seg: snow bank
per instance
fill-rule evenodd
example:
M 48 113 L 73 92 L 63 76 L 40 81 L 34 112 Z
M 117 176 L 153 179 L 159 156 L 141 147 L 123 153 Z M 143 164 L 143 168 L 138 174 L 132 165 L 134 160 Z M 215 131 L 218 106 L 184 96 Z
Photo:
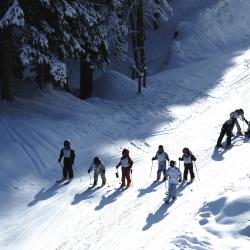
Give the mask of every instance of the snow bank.
M 103 98 L 109 100 L 127 100 L 136 96 L 137 90 L 137 86 L 136 82 L 124 75 L 115 71 L 109 71 L 107 72 L 106 72 L 101 76 L 94 82 L 94 91 L 93 96 Z
M 250 32 L 249 28 L 250 24 L 250 18 L 249 14 L 250 8 L 250 2 L 243 0 L 221 0 L 215 5 L 202 11 L 197 17 L 190 21 L 181 22 L 178 27 L 179 35 L 176 41 L 173 43 L 171 51 L 171 66 L 180 66 L 192 61 L 202 60 L 202 59 L 216 55 L 226 53 L 238 49 L 245 48 L 249 46 L 249 38 Z M 241 44 L 241 48 L 238 45 Z

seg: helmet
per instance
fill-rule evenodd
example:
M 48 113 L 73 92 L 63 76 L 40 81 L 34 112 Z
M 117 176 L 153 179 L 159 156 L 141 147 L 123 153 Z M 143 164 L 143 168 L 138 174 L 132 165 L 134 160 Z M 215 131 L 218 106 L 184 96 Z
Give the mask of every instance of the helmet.
M 64 146 L 67 147 L 68 146 L 69 148 L 70 144 L 70 140 L 66 139 L 68 140 L 64 140 Z
M 101 161 L 100 161 L 99 157 L 95 157 L 93 162 L 95 163 L 93 164 L 100 164 Z
M 190 150 L 186 147 L 184 148 L 183 148 L 182 152 L 185 153 L 190 153 Z
M 127 149 L 123 149 L 122 151 L 122 155 L 129 155 L 129 150 Z
M 170 163 L 169 163 L 171 167 L 174 167 L 176 165 L 176 161 L 172 160 L 171 159 Z
M 163 149 L 163 145 L 159 145 L 158 149 L 164 150 Z
M 243 109 L 238 109 L 238 113 L 240 114 L 244 114 L 244 113 Z

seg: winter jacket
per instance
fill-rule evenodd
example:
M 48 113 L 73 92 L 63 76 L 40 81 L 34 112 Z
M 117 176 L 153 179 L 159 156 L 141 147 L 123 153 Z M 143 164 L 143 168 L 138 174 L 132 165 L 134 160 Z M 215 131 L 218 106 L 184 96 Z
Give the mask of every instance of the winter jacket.
M 172 184 L 178 184 L 178 183 L 181 178 L 181 172 L 179 168 L 175 167 L 170 167 L 167 169 L 166 176 L 170 177 L 169 178 L 169 183 Z
M 232 118 L 228 120 L 224 122 L 224 123 L 221 130 L 224 131 L 225 131 L 226 134 L 228 134 L 232 133 L 233 128 L 236 120 L 236 118 Z
M 120 166 L 127 168 L 128 166 L 128 168 L 132 168 L 133 162 L 129 156 L 127 156 L 123 157 L 125 156 L 121 157 L 120 161 L 116 167 L 117 168 Z
M 102 162 L 98 165 L 97 165 L 94 163 L 92 163 L 89 169 L 89 172 L 93 170 L 94 168 L 94 171 L 99 173 L 104 172 L 105 172 L 105 165 L 104 167 L 103 162 Z
M 64 156 L 64 163 L 68 163 L 67 164 L 69 163 L 73 165 L 74 163 L 75 157 L 75 153 L 73 149 L 69 148 L 70 149 L 62 148 L 60 152 L 59 158 L 58 161 L 59 161 L 59 163 Z
M 163 151 L 164 152 L 161 152 L 157 151 L 155 157 L 153 157 L 153 160 L 158 160 L 158 163 L 161 164 L 165 164 L 167 159 L 168 162 L 169 161 L 169 157 L 167 153 Z
M 195 161 L 196 161 L 196 157 L 192 154 L 187 155 L 183 154 L 183 156 L 179 158 L 180 161 L 184 161 L 184 166 L 188 164 L 192 164 L 194 160 Z

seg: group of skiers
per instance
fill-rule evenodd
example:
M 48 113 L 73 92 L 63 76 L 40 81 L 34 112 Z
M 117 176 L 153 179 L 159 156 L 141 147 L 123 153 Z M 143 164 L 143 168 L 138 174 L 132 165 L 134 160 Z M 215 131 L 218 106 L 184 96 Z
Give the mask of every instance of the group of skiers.
M 158 163 L 157 176 L 155 182 L 159 182 L 162 174 L 163 176 L 162 181 L 169 179 L 168 194 L 164 201 L 168 203 L 175 200 L 177 195 L 177 185 L 180 183 L 186 183 L 187 181 L 188 173 L 190 173 L 190 183 L 192 183 L 195 178 L 193 167 L 193 163 L 197 159 L 187 147 L 183 148 L 182 155 L 178 160 L 184 162 L 184 166 L 183 181 L 182 178 L 182 174 L 180 170 L 176 165 L 176 161 L 170 160 L 168 154 L 164 150 L 163 145 L 159 145 L 158 149 L 155 155 L 152 159 L 152 162 L 157 159 Z M 222 142 L 224 136 L 226 135 L 226 147 L 231 146 L 231 139 L 233 135 L 233 129 L 236 124 L 237 135 L 243 135 L 243 133 L 238 121 L 239 118 L 248 125 L 248 129 L 244 133 L 246 136 L 250 136 L 250 122 L 245 119 L 243 109 L 238 109 L 230 113 L 230 117 L 223 125 L 217 142 L 216 147 L 223 147 Z M 75 153 L 70 144 L 70 140 L 64 140 L 64 147 L 61 149 L 58 161 L 60 163 L 63 157 L 63 177 L 61 181 L 68 180 L 68 184 L 73 178 L 73 166 L 75 157 Z M 119 162 L 116 166 L 117 171 L 116 174 L 119 178 L 118 169 L 121 165 L 121 170 L 122 174 L 121 179 L 121 184 L 120 188 L 130 187 L 131 183 L 131 179 L 133 162 L 129 155 L 129 149 L 122 149 L 122 155 Z M 102 182 L 102 186 L 106 185 L 105 166 L 99 157 L 95 157 L 88 170 L 88 174 L 94 169 L 94 177 L 93 188 L 97 185 L 99 175 L 101 176 Z M 167 169 L 167 160 L 170 166 Z
M 220 134 L 217 141 L 216 147 L 218 148 L 223 147 L 222 142 L 223 139 L 226 134 L 226 147 L 230 147 L 231 145 L 231 139 L 233 135 L 233 130 L 235 125 L 236 125 L 237 131 L 237 135 L 241 135 L 250 136 L 250 122 L 246 120 L 246 119 L 244 116 L 244 110 L 242 109 L 237 109 L 229 114 L 229 119 L 224 122 L 222 126 Z M 238 119 L 240 119 L 247 124 L 248 127 L 246 131 L 244 132 L 242 132 L 242 130 L 239 124 Z
M 184 184 L 187 180 L 188 173 L 190 173 L 190 183 L 194 181 L 195 175 L 193 169 L 193 162 L 196 161 L 196 158 L 189 149 L 185 147 L 182 152 L 184 153 L 179 157 L 179 161 L 184 161 L 184 168 L 183 181 L 182 176 L 180 169 L 176 165 L 176 161 L 170 160 L 168 154 L 164 150 L 163 146 L 159 144 L 158 150 L 155 155 L 152 159 L 152 163 L 156 159 L 158 162 L 157 177 L 155 181 L 156 182 L 160 181 L 161 174 L 163 174 L 163 178 L 162 181 L 169 179 L 168 195 L 165 200 L 166 203 L 169 203 L 171 199 L 174 201 L 177 195 L 177 186 L 180 182 Z M 73 167 L 75 156 L 75 151 L 71 148 L 69 140 L 64 140 L 64 147 L 61 149 L 58 161 L 60 163 L 63 157 L 63 177 L 60 181 L 68 180 L 68 184 L 73 178 Z M 126 188 L 130 187 L 131 183 L 131 179 L 133 162 L 130 157 L 128 149 L 122 149 L 122 155 L 119 162 L 116 166 L 117 171 L 121 165 L 121 170 L 122 174 L 121 179 L 121 184 L 120 188 Z M 88 170 L 88 174 L 94 169 L 94 182 L 92 186 L 94 188 L 97 184 L 99 175 L 101 176 L 102 182 L 102 186 L 106 185 L 105 167 L 103 163 L 99 157 L 95 157 Z M 169 163 L 169 168 L 167 168 L 167 160 Z M 119 178 L 118 171 L 117 173 L 116 173 Z

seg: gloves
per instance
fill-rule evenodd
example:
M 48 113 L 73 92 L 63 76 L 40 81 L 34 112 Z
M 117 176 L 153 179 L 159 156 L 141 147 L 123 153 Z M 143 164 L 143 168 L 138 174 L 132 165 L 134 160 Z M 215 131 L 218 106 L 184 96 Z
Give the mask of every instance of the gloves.
M 91 169 L 88 169 L 88 173 L 92 172 L 91 171 Z
M 119 166 L 116 166 L 116 168 L 117 170 Z
M 133 171 L 131 167 L 130 169 L 131 175 Z
M 181 157 L 177 158 L 179 159 L 179 161 L 183 159 Z
M 182 178 L 181 177 L 178 181 L 180 184 L 182 182 Z
M 59 158 L 58 160 L 59 164 L 61 161 Z
M 103 174 L 105 174 L 105 168 L 103 171 Z
M 152 157 L 152 161 L 155 160 L 155 157 Z

